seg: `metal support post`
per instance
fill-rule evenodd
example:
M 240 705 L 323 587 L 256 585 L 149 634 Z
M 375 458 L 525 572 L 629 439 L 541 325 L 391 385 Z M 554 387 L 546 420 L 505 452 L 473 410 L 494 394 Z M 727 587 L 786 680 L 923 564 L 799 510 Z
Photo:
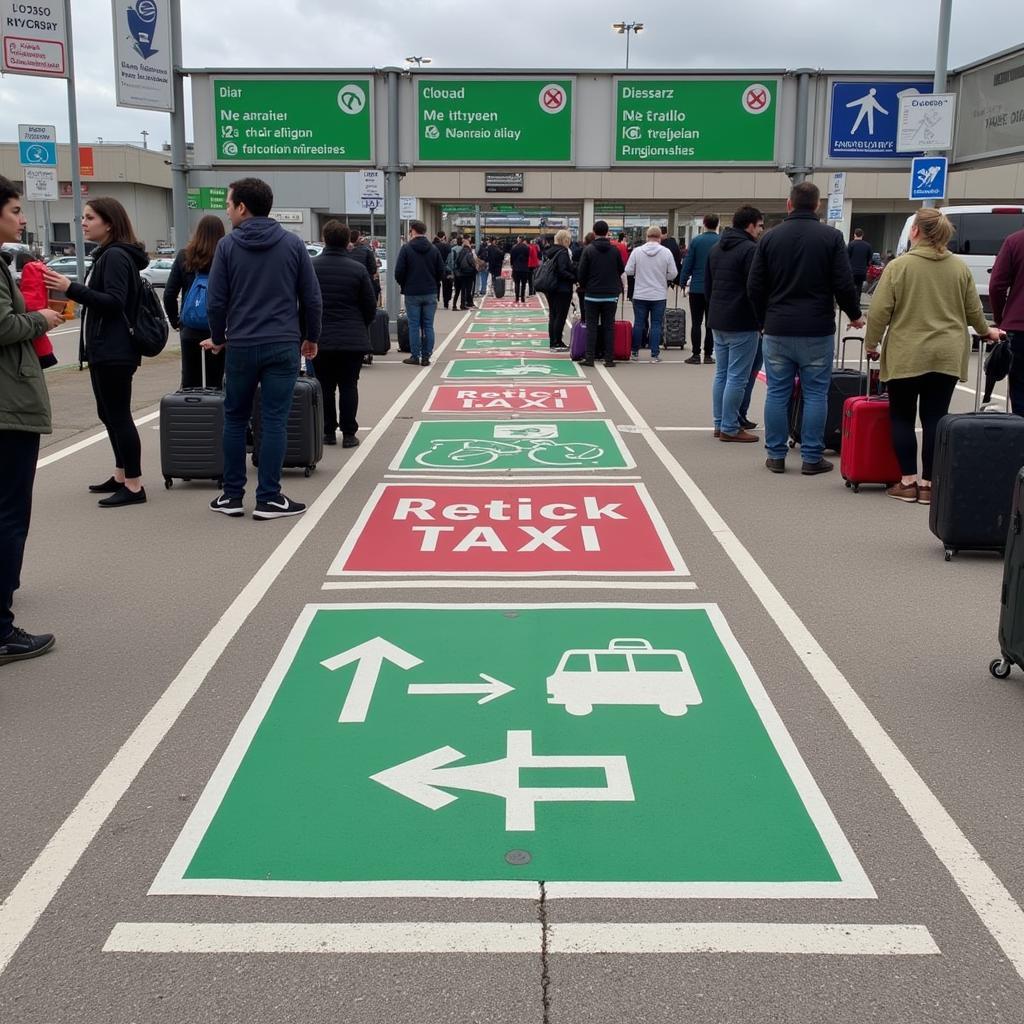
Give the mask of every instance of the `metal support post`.
M 946 88 L 951 14 L 952 0 L 941 0 L 940 6 L 935 71 L 933 81 L 933 92 L 937 94 L 945 92 Z M 924 200 L 922 205 L 926 208 L 933 208 L 936 204 L 934 200 Z
M 189 235 L 189 214 L 187 197 L 188 177 L 183 76 L 181 9 L 181 0 L 170 0 L 172 57 L 172 98 L 174 109 L 170 115 L 171 145 L 173 244 L 181 249 L 187 242 Z
M 800 69 L 794 73 L 798 78 L 798 88 L 796 114 L 794 153 L 794 163 L 789 175 L 794 185 L 803 182 L 811 169 L 807 162 L 810 79 L 812 73 L 810 69 Z
M 74 215 L 73 236 L 75 243 L 75 250 L 78 282 L 85 282 L 85 262 L 84 239 L 82 226 L 83 206 L 81 191 L 81 177 L 74 62 L 74 48 L 71 6 L 71 0 L 64 0 L 64 11 L 67 36 L 67 66 L 68 70 L 67 89 L 69 133 L 72 180 L 72 195 Z
M 397 320 L 400 302 L 398 284 L 394 275 L 400 242 L 400 210 L 399 113 L 399 82 L 400 68 L 387 68 L 388 146 L 385 189 L 386 242 L 388 266 L 386 281 L 386 303 L 391 331 L 397 335 Z

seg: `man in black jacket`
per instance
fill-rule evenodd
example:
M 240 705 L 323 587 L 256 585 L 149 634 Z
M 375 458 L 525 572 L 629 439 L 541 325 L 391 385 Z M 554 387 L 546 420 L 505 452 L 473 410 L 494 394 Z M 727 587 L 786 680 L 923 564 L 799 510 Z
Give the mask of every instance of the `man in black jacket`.
M 473 296 L 477 274 L 476 263 L 476 256 L 473 246 L 472 239 L 468 236 L 464 236 L 461 241 L 461 246 L 455 250 L 454 258 L 455 284 L 455 297 L 453 301 L 453 309 L 455 305 L 455 299 L 459 301 L 459 310 L 466 310 L 475 308 Z
M 795 377 L 799 376 L 804 408 L 800 434 L 803 475 L 814 475 L 832 470 L 832 463 L 822 458 L 836 326 L 834 304 L 836 300 L 849 318 L 851 327 L 858 328 L 864 324 L 842 236 L 836 229 L 820 223 L 817 213 L 821 193 L 812 182 L 794 185 L 787 203 L 788 219 L 764 235 L 754 255 L 747 287 L 757 321 L 764 326 L 763 346 L 768 392 L 765 404 L 766 466 L 771 472 L 784 473 L 788 434 L 788 409 Z
M 709 328 L 713 331 L 717 363 L 713 389 L 714 436 L 729 442 L 756 442 L 758 437 L 744 429 L 739 421 L 739 407 L 744 395 L 758 348 L 760 326 L 747 292 L 747 282 L 757 242 L 764 228 L 764 215 L 753 206 L 743 206 L 733 215 L 732 226 L 723 232 L 721 240 L 710 252 L 705 273 L 704 292 L 708 308 Z
M 490 243 L 487 247 L 487 255 L 488 269 L 491 280 L 491 293 L 497 295 L 493 283 L 502 278 L 505 255 L 504 251 L 497 243 L 495 239 L 491 239 Z
M 335 218 L 325 224 L 322 232 L 325 248 L 311 263 L 321 291 L 323 304 L 322 327 L 317 354 L 313 360 L 315 374 L 321 384 L 324 400 L 324 444 L 335 445 L 339 422 L 342 430 L 342 448 L 358 446 L 357 430 L 358 384 L 363 357 L 370 352 L 368 328 L 375 320 L 377 301 L 370 277 L 365 267 L 352 258 L 348 250 L 351 230 Z
M 859 296 L 862 292 L 867 275 L 868 267 L 872 261 L 873 251 L 871 245 L 864 238 L 864 231 L 859 228 L 854 230 L 854 238 L 847 247 L 847 253 L 849 258 L 855 286 Z
M 515 303 L 525 303 L 527 288 L 530 278 L 529 265 L 530 250 L 523 236 L 518 236 L 515 244 L 512 248 L 510 254 L 510 261 L 515 293 Z
M 409 326 L 410 356 L 403 361 L 407 364 L 429 366 L 435 340 L 434 321 L 437 305 L 438 289 L 446 271 L 436 244 L 432 244 L 427 240 L 425 223 L 413 219 L 409 224 L 410 241 L 401 247 L 395 266 L 395 279 L 404 294 Z
M 445 269 L 442 274 L 442 281 L 439 285 L 438 292 L 438 297 L 445 309 L 452 302 L 454 279 Z M 451 246 L 447 239 L 446 233 L 442 231 L 434 239 L 433 244 L 440 256 L 443 268 L 446 268 Z
M 605 367 L 615 366 L 613 340 L 616 308 L 622 289 L 622 276 L 624 272 L 624 262 L 619 248 L 608 239 L 608 223 L 600 219 L 594 225 L 595 240 L 583 250 L 578 267 L 577 276 L 580 288 L 585 292 L 585 316 L 587 332 L 586 356 L 581 365 L 593 367 L 596 351 L 603 351 Z

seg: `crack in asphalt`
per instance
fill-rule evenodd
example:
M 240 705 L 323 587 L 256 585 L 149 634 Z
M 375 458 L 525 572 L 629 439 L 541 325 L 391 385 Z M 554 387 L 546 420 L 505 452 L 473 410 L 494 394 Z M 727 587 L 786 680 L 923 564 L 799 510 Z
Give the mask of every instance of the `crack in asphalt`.
M 539 885 L 540 892 L 538 904 L 538 917 L 541 927 L 541 986 L 542 1008 L 542 1024 L 550 1024 L 551 1000 L 549 991 L 551 982 L 549 966 L 549 930 L 550 926 L 547 918 L 546 891 L 545 883 L 540 880 Z

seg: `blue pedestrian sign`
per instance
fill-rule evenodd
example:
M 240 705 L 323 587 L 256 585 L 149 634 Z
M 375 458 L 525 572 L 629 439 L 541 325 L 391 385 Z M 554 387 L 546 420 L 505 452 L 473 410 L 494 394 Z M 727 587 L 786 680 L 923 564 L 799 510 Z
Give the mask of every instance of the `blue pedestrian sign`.
M 18 128 L 19 134 L 19 147 L 20 165 L 25 166 L 43 167 L 47 166 L 56 167 L 57 161 L 56 128 L 51 125 L 33 125 L 19 124 Z
M 833 81 L 832 88 L 828 156 L 832 158 L 883 159 L 905 159 L 913 154 L 896 152 L 900 97 L 933 92 L 932 82 L 859 81 L 855 82 Z
M 918 157 L 913 159 L 912 164 L 909 199 L 914 200 L 939 200 L 945 198 L 948 166 L 948 160 L 944 157 Z

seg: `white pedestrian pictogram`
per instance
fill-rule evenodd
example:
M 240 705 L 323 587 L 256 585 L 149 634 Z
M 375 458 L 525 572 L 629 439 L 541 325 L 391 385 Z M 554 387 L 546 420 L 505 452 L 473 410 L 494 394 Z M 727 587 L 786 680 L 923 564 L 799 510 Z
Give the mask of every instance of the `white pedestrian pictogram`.
M 846 104 L 847 109 L 851 109 L 859 106 L 860 110 L 850 131 L 850 135 L 855 135 L 866 116 L 868 127 L 868 134 L 872 136 L 875 134 L 874 117 L 875 110 L 885 115 L 889 113 L 876 99 L 876 88 L 872 87 L 865 96 Z
M 467 756 L 450 746 L 443 747 L 374 774 L 370 778 L 397 793 L 436 811 L 458 799 L 443 790 L 452 789 L 492 794 L 506 801 L 505 831 L 535 831 L 535 804 L 541 802 L 631 802 L 635 800 L 627 759 L 623 756 L 535 756 L 532 747 L 532 732 L 512 730 L 506 733 L 506 757 L 490 762 L 447 767 Z M 605 775 L 605 785 L 590 787 L 530 787 L 519 784 L 521 769 L 600 769 Z
M 931 165 L 933 166 L 920 168 L 917 172 L 919 188 L 925 188 L 932 185 L 935 181 L 939 174 L 941 169 L 940 165 Z

